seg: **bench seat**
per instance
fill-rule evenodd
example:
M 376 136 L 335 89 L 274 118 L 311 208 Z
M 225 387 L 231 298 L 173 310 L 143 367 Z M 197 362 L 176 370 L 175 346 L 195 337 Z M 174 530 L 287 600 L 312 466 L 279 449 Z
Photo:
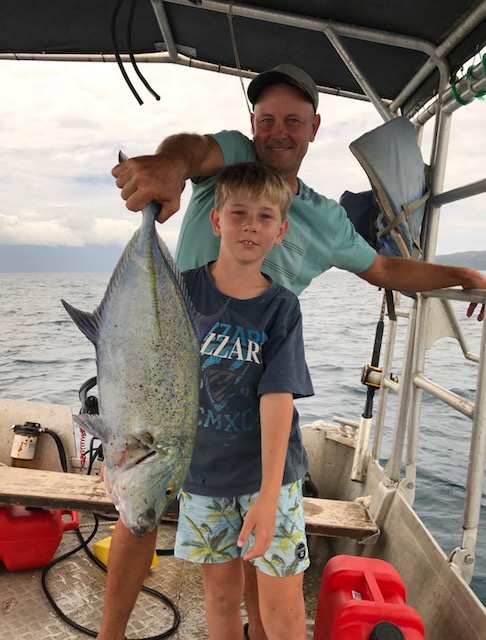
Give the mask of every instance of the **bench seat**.
M 110 499 L 105 494 L 104 484 L 97 476 L 4 466 L 0 466 L 0 504 L 15 504 L 29 507 L 61 509 L 116 515 L 116 510 Z M 307 533 L 311 535 L 352 538 L 357 540 L 365 539 L 378 533 L 378 527 L 362 503 L 304 497 L 304 509 Z M 168 509 L 163 519 L 172 520 L 177 519 L 177 510 Z

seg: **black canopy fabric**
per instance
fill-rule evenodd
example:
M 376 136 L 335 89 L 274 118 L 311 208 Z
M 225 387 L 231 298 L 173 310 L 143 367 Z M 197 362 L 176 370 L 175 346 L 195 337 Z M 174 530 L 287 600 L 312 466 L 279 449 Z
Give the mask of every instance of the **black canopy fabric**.
M 363 91 L 326 35 L 329 27 L 340 26 L 338 38 L 363 75 L 381 98 L 393 101 L 430 57 L 417 46 L 397 39 L 397 35 L 417 39 L 441 55 L 441 44 L 446 40 L 446 60 L 452 79 L 461 66 L 486 45 L 485 0 L 378 0 L 308 0 L 304 1 L 280 0 L 225 2 L 214 0 L 117 0 L 0 0 L 0 56 L 32 54 L 37 58 L 46 55 L 105 55 L 114 53 L 114 38 L 120 53 L 148 54 L 167 49 L 156 14 L 161 9 L 177 50 L 195 62 L 216 64 L 232 70 L 236 67 L 235 46 L 242 71 L 257 73 L 283 62 L 292 62 L 311 74 L 321 89 L 361 96 Z M 438 90 L 438 72 L 431 70 L 402 106 L 406 115 L 415 112 Z M 466 28 L 464 37 L 455 38 L 452 46 L 447 46 L 447 39 L 463 26 L 467 27 L 473 16 L 479 16 L 473 29 Z M 385 38 L 385 44 L 372 41 L 377 33 Z M 233 37 L 227 16 L 232 11 Z

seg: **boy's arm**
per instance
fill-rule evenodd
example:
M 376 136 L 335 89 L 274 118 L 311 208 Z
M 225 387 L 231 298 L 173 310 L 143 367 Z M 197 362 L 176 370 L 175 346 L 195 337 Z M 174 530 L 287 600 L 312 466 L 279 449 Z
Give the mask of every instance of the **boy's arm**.
M 246 561 L 261 556 L 267 551 L 275 533 L 276 511 L 282 485 L 282 481 L 293 415 L 293 397 L 291 393 L 268 393 L 261 396 L 260 404 L 261 441 L 262 461 L 262 482 L 257 500 L 250 508 L 246 514 L 243 526 L 238 539 L 238 546 L 242 547 L 247 541 L 251 532 L 255 533 L 254 545 L 243 556 Z
M 126 202 L 126 207 L 132 211 L 139 211 L 151 201 L 155 201 L 161 204 L 162 208 L 157 220 L 162 223 L 180 209 L 180 197 L 185 180 L 192 177 L 215 175 L 224 167 L 223 155 L 217 142 L 210 136 L 183 133 L 168 137 L 160 144 L 155 155 L 132 158 L 112 168 L 112 174 L 116 179 L 116 184 L 121 190 L 121 196 Z

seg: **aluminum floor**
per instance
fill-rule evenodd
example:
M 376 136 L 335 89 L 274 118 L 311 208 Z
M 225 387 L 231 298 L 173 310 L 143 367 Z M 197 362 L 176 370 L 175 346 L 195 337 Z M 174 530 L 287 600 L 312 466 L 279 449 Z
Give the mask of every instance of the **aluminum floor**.
M 0 640 L 76 640 L 89 637 L 89 635 L 72 627 L 60 618 L 46 598 L 41 585 L 42 569 L 8 572 L 0 562 Z M 82 550 L 53 566 L 47 576 L 47 586 L 55 602 L 65 615 L 83 627 L 96 631 L 100 623 L 105 580 L 105 573 L 94 564 Z M 176 631 L 168 637 L 174 640 L 207 640 L 201 574 L 198 566 L 170 556 L 160 556 L 158 565 L 149 572 L 145 585 L 168 596 L 176 605 L 180 614 L 180 622 Z M 141 640 L 162 634 L 173 626 L 174 618 L 172 610 L 160 600 L 145 593 L 141 593 L 131 617 L 126 636 L 131 640 Z M 305 590 L 309 640 L 313 635 L 313 627 L 323 563 L 313 558 L 313 562 L 305 577 Z M 157 548 L 162 549 L 171 549 L 174 543 L 176 524 L 164 524 L 159 529 Z M 74 532 L 66 532 L 56 553 L 57 557 L 75 548 L 80 543 Z M 98 531 L 90 546 L 97 540 L 110 536 L 112 523 L 101 520 Z M 88 538 L 94 526 L 91 516 L 84 516 L 79 526 L 84 538 Z

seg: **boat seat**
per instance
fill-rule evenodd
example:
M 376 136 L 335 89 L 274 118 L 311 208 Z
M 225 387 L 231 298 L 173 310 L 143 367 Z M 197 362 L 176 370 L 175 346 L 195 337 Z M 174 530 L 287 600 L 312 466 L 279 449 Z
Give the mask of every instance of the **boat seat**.
M 382 254 L 389 257 L 420 258 L 422 253 L 420 239 L 422 223 L 430 191 L 426 183 L 426 167 L 423 161 L 415 129 L 411 122 L 404 117 L 398 117 L 366 133 L 350 144 L 350 149 L 365 171 L 373 189 L 358 194 L 347 191 L 340 197 L 340 202 L 359 233 Z
M 117 513 L 111 501 L 105 494 L 104 484 L 98 476 L 30 469 L 0 465 L 0 504 L 17 504 L 28 507 L 73 510 L 113 515 Z M 379 533 L 378 528 L 363 503 L 304 497 L 304 509 L 307 533 L 313 535 L 351 538 L 357 540 L 364 540 Z M 163 519 L 172 520 L 177 519 L 177 511 L 169 510 Z
M 374 520 L 366 507 L 360 502 L 304 497 L 304 511 L 307 534 L 332 537 L 343 537 L 364 541 L 379 534 L 379 530 Z

